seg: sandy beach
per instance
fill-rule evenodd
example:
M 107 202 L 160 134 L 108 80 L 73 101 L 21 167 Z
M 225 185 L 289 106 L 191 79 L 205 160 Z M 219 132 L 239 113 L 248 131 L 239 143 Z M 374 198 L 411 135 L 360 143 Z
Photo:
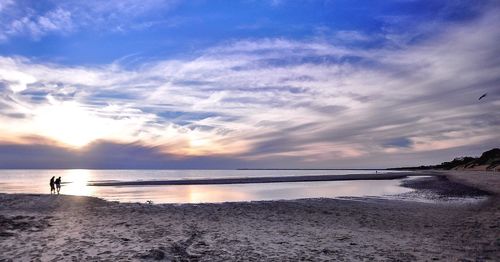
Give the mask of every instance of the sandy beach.
M 405 185 L 415 189 L 414 193 L 437 198 L 468 196 L 481 196 L 484 200 L 467 203 L 439 201 L 406 201 L 404 197 L 391 199 L 368 198 L 316 199 L 208 204 L 165 204 L 157 205 L 111 202 L 91 197 L 18 194 L 0 194 L 0 261 L 139 261 L 143 260 L 194 261 L 364 261 L 500 261 L 500 175 L 474 172 L 435 172 L 428 174 L 438 176 L 411 180 Z

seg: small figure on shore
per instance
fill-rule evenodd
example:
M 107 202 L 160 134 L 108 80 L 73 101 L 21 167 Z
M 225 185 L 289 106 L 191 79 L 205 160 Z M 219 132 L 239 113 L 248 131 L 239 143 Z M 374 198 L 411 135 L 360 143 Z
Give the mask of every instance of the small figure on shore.
M 55 184 L 54 179 L 55 181 L 55 176 L 53 176 L 50 180 L 50 190 L 52 191 L 50 191 L 52 195 L 54 192 L 54 195 L 56 191 L 55 188 Z
M 61 177 L 58 177 L 55 181 L 55 185 L 57 190 L 57 194 L 61 193 L 60 192 L 61 186 Z

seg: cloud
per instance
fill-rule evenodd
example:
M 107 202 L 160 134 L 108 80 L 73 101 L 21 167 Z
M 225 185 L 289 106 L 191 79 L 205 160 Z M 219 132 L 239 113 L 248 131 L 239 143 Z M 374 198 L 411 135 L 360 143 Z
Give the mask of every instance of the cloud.
M 12 5 L 14 4 L 14 1 L 12 0 L 1 0 L 0 3 L 0 12 Z
M 12 4 L 7 6 L 4 8 L 0 9 L 0 14 L 5 16 L 0 20 L 2 23 L 0 36 L 0 40 L 6 40 L 13 36 L 26 35 L 34 39 L 38 39 L 43 36 L 52 32 L 63 33 L 69 33 L 74 29 L 74 25 L 71 13 L 68 11 L 61 8 L 57 8 L 46 12 L 42 14 L 38 14 L 33 10 L 27 8 L 25 12 L 17 11 L 10 13 L 12 9 L 18 9 L 16 5 Z
M 338 45 L 323 39 L 294 40 L 282 38 L 250 39 L 227 42 L 199 52 L 195 58 L 174 59 L 144 63 L 134 68 L 126 68 L 118 62 L 109 65 L 90 67 L 46 64 L 19 57 L 0 57 L 0 77 L 4 87 L 0 99 L 0 137 L 5 141 L 22 141 L 22 137 L 36 134 L 58 142 L 58 148 L 80 148 L 96 140 L 117 144 L 129 144 L 153 149 L 157 153 L 178 158 L 197 159 L 232 159 L 238 163 L 259 166 L 303 167 L 360 166 L 359 162 L 394 165 L 393 159 L 427 159 L 424 153 L 436 150 L 450 154 L 459 149 L 467 151 L 489 149 L 498 139 L 498 114 L 499 110 L 500 32 L 496 26 L 500 21 L 494 10 L 479 18 L 463 23 L 445 25 L 438 34 L 421 42 L 394 47 L 389 46 L 367 49 Z M 485 92 L 489 94 L 486 100 L 478 102 L 477 97 Z M 122 150 L 112 146 L 109 153 Z
M 8 31 L 9 34 L 21 34 L 25 33 L 36 39 L 40 38 L 43 35 L 47 34 L 51 32 L 59 32 L 63 33 L 70 32 L 73 28 L 73 23 L 71 17 L 71 13 L 65 10 L 61 9 L 57 9 L 35 18 L 23 17 L 22 19 L 14 21 L 11 25 L 11 31 Z
M 372 38 L 368 36 L 357 31 L 356 31 L 340 30 L 342 31 L 337 31 L 334 36 L 340 40 L 351 42 L 352 41 L 359 41 L 363 42 L 366 41 L 370 41 L 373 39 Z
M 80 150 L 73 150 L 55 145 L 42 139 L 36 139 L 29 144 L 0 144 L 0 169 L 19 168 L 27 169 L 37 168 L 48 169 L 71 168 L 94 169 L 163 169 L 168 168 L 175 169 L 198 168 L 196 167 L 209 168 L 215 168 L 223 166 L 227 168 L 236 168 L 244 165 L 240 162 L 230 158 L 208 156 L 179 158 L 178 156 L 165 154 L 156 148 L 133 143 L 116 143 L 105 141 L 97 141 Z
M 401 147 L 405 148 L 409 147 L 413 144 L 411 140 L 407 138 L 402 137 L 400 138 L 391 139 L 384 143 L 384 146 L 387 147 Z
M 41 3 L 34 3 L 23 1 L 4 1 L 0 2 L 0 41 L 8 41 L 10 38 L 18 36 L 28 36 L 35 40 L 38 40 L 46 35 L 53 34 L 68 34 L 83 30 L 91 30 L 119 31 L 132 30 L 139 24 L 152 26 L 153 24 L 164 23 L 174 23 L 171 21 L 164 21 L 160 22 L 156 20 L 149 21 L 145 16 L 146 14 L 151 15 L 151 19 L 155 18 L 154 14 L 161 12 L 167 11 L 172 7 L 176 5 L 177 1 L 173 0 L 145 0 L 140 2 L 129 0 L 100 1 L 96 0 L 88 1 L 48 1 Z

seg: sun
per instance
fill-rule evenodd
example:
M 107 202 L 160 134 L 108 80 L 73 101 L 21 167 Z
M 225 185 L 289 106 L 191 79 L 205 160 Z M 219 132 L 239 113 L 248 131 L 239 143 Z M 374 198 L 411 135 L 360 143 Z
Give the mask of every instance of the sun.
M 72 101 L 64 101 L 50 104 L 37 109 L 35 112 L 35 123 L 37 131 L 39 134 L 50 138 L 70 146 L 77 147 L 82 147 L 97 139 L 105 137 L 109 132 L 106 119 L 99 118 L 95 113 L 76 102 Z

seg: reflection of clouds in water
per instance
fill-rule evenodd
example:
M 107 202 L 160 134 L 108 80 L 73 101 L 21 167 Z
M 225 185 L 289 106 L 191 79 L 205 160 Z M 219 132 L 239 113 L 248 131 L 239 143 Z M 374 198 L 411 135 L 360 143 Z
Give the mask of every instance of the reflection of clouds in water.
M 392 194 L 398 194 L 411 191 L 410 189 L 404 188 L 399 186 L 399 180 L 378 180 L 374 181 L 347 181 L 313 182 L 276 183 L 268 184 L 260 187 L 254 186 L 247 188 L 252 191 L 251 197 L 255 200 L 289 199 L 308 198 L 333 197 L 337 197 L 352 196 L 356 197 L 369 196 L 378 196 Z
M 252 197 L 248 192 L 234 190 L 236 189 L 229 186 L 218 187 L 202 186 L 189 186 L 188 190 L 189 200 L 190 203 L 213 202 L 236 201 L 245 201 Z
M 379 180 L 375 181 L 342 181 L 320 182 L 304 182 L 282 183 L 215 185 L 191 185 L 169 186 L 97 187 L 96 195 L 107 199 L 128 202 L 143 202 L 150 200 L 156 203 L 192 203 L 215 202 L 250 201 L 288 199 L 332 197 L 350 197 L 379 196 L 391 194 L 398 194 L 412 191 L 410 189 L 399 186 L 400 180 Z
M 144 202 L 148 200 L 151 200 L 156 203 L 192 203 L 215 202 L 238 201 L 245 201 L 252 200 L 255 196 L 244 190 L 239 190 L 231 185 L 204 186 L 190 185 L 181 185 L 179 186 L 167 186 L 127 187 L 97 187 L 96 196 L 112 200 L 116 200 L 126 202 Z
M 401 180 L 368 180 L 366 181 L 338 181 L 338 183 L 333 183 L 328 187 L 335 192 L 331 192 L 339 196 L 375 196 L 393 194 L 398 194 L 408 192 L 412 190 L 410 189 L 399 186 Z

